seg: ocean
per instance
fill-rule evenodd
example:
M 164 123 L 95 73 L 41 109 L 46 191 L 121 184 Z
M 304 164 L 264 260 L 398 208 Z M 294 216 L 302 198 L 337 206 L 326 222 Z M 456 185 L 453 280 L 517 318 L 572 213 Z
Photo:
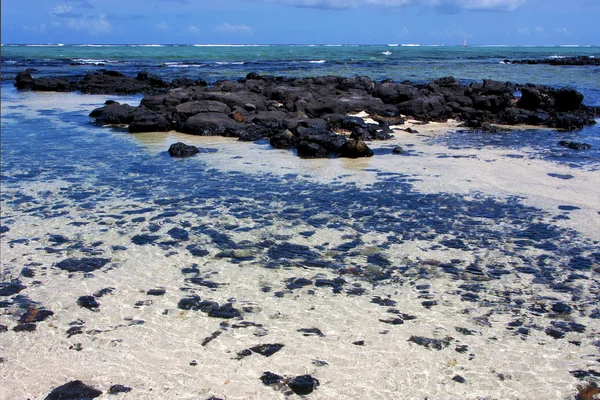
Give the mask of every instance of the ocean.
M 125 128 L 96 126 L 87 114 L 109 99 L 138 106 L 141 95 L 125 96 L 17 91 L 13 85 L 16 73 L 31 68 L 35 77 L 60 75 L 75 79 L 103 68 L 134 76 L 142 70 L 166 80 L 184 77 L 209 81 L 244 78 L 249 72 L 286 77 L 367 76 L 375 80 L 423 82 L 450 75 L 467 84 L 485 79 L 574 88 L 584 94 L 585 105 L 600 106 L 600 66 L 514 65 L 505 60 L 600 56 L 600 47 L 425 46 L 396 44 L 367 46 L 53 45 L 2 45 L 1 120 L 0 393 L 0 399 L 42 398 L 62 384 L 77 380 L 106 393 L 115 383 L 131 388 L 130 398 L 289 398 L 297 377 L 316 379 L 309 398 L 460 399 L 573 398 L 579 389 L 598 383 L 600 336 L 600 128 L 596 125 L 568 133 L 535 128 L 497 133 L 462 131 L 446 124 L 415 125 L 418 135 L 396 130 L 394 140 L 368 143 L 376 153 L 371 159 L 303 159 L 286 150 L 272 149 L 267 140 L 248 144 L 229 138 L 188 136 L 177 132 L 129 134 Z M 190 159 L 172 159 L 165 150 L 177 140 L 198 146 L 204 151 Z M 558 145 L 561 140 L 589 143 L 591 150 L 575 151 Z M 277 373 L 282 379 L 266 386 L 265 372 Z M 390 153 L 397 144 L 406 149 L 401 156 Z M 268 356 L 260 345 L 268 344 L 276 351 Z

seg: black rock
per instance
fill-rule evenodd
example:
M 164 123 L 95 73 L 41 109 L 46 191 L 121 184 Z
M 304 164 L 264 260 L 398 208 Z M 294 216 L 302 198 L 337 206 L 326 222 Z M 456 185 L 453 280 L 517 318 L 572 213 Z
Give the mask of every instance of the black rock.
M 69 338 L 72 336 L 83 333 L 83 327 L 81 326 L 73 326 L 67 330 L 66 333 Z
M 149 289 L 146 294 L 152 296 L 161 296 L 165 294 L 167 290 L 163 289 Z
M 323 337 L 325 336 L 320 329 L 316 328 L 302 328 L 297 331 L 303 333 L 304 336 L 316 336 Z
M 45 400 L 86 400 L 95 398 L 101 396 L 102 392 L 90 386 L 85 385 L 84 383 L 78 380 L 75 380 L 54 389 L 51 393 L 46 396 Z
M 455 375 L 452 379 L 452 380 L 457 382 L 460 383 L 465 383 L 466 381 L 467 380 L 463 377 L 459 375 Z
M 77 299 L 77 304 L 81 307 L 89 309 L 93 311 L 97 311 L 100 306 L 100 303 L 98 303 L 95 297 L 91 296 L 82 296 Z
M 569 141 L 561 141 L 560 140 L 559 145 L 566 147 L 573 150 L 583 150 L 590 149 L 592 145 L 585 143 L 581 143 Z
M 186 241 L 189 240 L 189 233 L 184 229 L 175 227 L 171 229 L 166 233 L 174 239 L 182 241 Z
M 262 344 L 264 345 L 260 345 L 249 348 L 252 352 L 260 354 L 266 357 L 269 357 L 283 348 L 285 346 L 282 344 Z
M 371 157 L 375 154 L 362 140 L 347 140 L 342 146 L 340 150 L 340 157 L 352 158 Z
M 168 150 L 169 154 L 173 157 L 189 157 L 199 153 L 199 149 L 197 147 L 185 144 L 181 142 L 179 142 L 171 145 Z
M 371 303 L 373 303 L 377 304 L 381 306 L 387 306 L 389 307 L 394 306 L 397 304 L 396 301 L 393 300 L 388 298 L 382 298 L 379 296 L 374 296 L 371 301 Z
M 209 253 L 208 251 L 195 244 L 191 244 L 186 247 L 187 250 L 194 256 L 199 257 L 203 257 L 208 255 Z
M 398 146 L 397 146 L 393 148 L 392 151 L 393 154 L 401 154 L 405 151 L 404 150 L 402 147 Z
M 178 308 L 185 310 L 201 311 L 206 313 L 211 317 L 228 319 L 231 318 L 240 317 L 241 315 L 240 310 L 235 309 L 231 303 L 226 303 L 220 306 L 217 302 L 209 301 L 202 301 L 198 295 L 194 295 L 189 297 L 181 299 L 178 304 Z
M 132 244 L 133 243 L 140 246 L 143 245 L 152 244 L 157 240 L 159 239 L 159 236 L 155 235 L 141 234 L 139 235 L 135 235 L 135 236 L 131 238 Z
M 38 326 L 34 323 L 21 323 L 12 328 L 14 332 L 32 332 L 36 331 L 37 327 Z
M 52 311 L 40 308 L 39 309 L 35 307 L 31 307 L 27 309 L 27 311 L 19 317 L 19 322 L 24 323 L 36 322 L 40 322 L 45 320 L 55 314 Z
M 11 296 L 18 293 L 26 288 L 19 280 L 11 280 L 13 281 L 5 282 L 0 282 L 0 296 Z
M 35 272 L 32 268 L 26 267 L 24 267 L 21 271 L 21 276 L 28 278 L 32 278 L 35 277 Z
M 282 382 L 283 378 L 282 376 L 281 376 L 268 371 L 264 372 L 260 378 L 263 384 L 269 386 L 277 384 L 281 382 Z
M 122 385 L 116 384 L 118 385 L 113 385 L 109 388 L 108 393 L 109 394 L 113 395 L 121 393 L 127 393 L 131 391 L 132 389 L 129 387 Z
M 55 266 L 60 269 L 70 272 L 90 272 L 102 268 L 112 260 L 105 258 L 88 258 L 76 259 L 68 258 L 56 264 Z
M 379 321 L 385 323 L 393 325 L 399 325 L 404 324 L 404 320 L 400 318 L 394 318 L 392 319 L 385 320 L 383 319 L 379 319 Z
M 549 336 L 553 337 L 555 339 L 560 339 L 564 337 L 565 335 L 565 333 L 559 330 L 552 328 L 549 327 L 545 329 L 545 333 Z
M 0 323 L 0 333 L 3 333 L 8 331 L 8 327 L 5 325 L 1 325 Z
M 301 288 L 305 286 L 312 285 L 314 281 L 304 278 L 290 278 L 285 281 L 287 282 L 286 287 L 291 290 L 297 289 Z
M 419 345 L 430 349 L 441 350 L 449 346 L 451 338 L 447 338 L 443 340 L 439 339 L 428 338 L 416 336 L 411 336 L 408 340 L 415 343 Z
M 320 384 L 318 380 L 309 375 L 301 375 L 303 376 L 298 376 L 287 382 L 289 387 L 295 394 L 300 395 L 307 395 L 313 392 Z

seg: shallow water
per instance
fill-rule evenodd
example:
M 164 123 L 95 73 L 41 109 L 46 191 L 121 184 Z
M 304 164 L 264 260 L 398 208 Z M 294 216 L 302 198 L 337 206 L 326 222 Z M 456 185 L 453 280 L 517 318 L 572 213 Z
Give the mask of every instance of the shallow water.
M 258 378 L 266 371 L 292 376 L 310 373 L 322 383 L 310 398 L 541 398 L 569 398 L 583 381 L 597 379 L 598 357 L 600 266 L 597 153 L 575 153 L 564 159 L 556 156 L 556 142 L 563 134 L 540 131 L 523 133 L 532 139 L 523 143 L 510 133 L 497 142 L 482 134 L 428 133 L 425 125 L 418 136 L 398 133 L 395 140 L 372 144 L 378 155 L 368 160 L 304 160 L 287 151 L 270 149 L 267 143 L 242 143 L 230 139 L 189 137 L 185 141 L 216 150 L 190 159 L 171 159 L 165 149 L 183 136 L 174 132 L 136 135 L 93 125 L 86 114 L 112 96 L 20 92 L 2 85 L 2 207 L 0 323 L 8 332 L 0 332 L 0 380 L 9 398 L 42 397 L 66 381 L 80 379 L 105 391 L 113 384 L 132 386 L 136 398 L 283 398 L 285 390 L 264 386 Z M 226 320 L 192 308 L 196 297 L 232 306 L 241 316 Z M 281 343 L 284 347 L 269 358 L 257 354 L 238 360 L 235 354 L 256 344 Z M 23 317 L 28 309 L 53 311 L 44 320 Z M 439 340 L 439 350 L 418 345 L 415 336 Z M 77 304 L 81 296 L 91 296 L 100 305 L 89 310 Z M 33 319 L 35 332 L 13 331 Z M 392 155 L 391 148 L 400 143 L 408 155 Z M 318 328 L 323 335 L 305 335 L 298 330 Z M 571 134 L 596 141 L 588 130 Z M 139 96 L 119 100 L 137 105 Z M 149 295 L 151 289 L 163 289 L 164 295 Z M 466 379 L 464 384 L 451 379 L 458 375 Z

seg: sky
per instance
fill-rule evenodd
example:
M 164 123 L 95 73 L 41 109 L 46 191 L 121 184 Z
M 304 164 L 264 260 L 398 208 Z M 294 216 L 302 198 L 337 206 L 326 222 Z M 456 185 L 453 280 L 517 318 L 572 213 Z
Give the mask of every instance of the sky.
M 1 0 L 1 40 L 2 44 L 21 43 L 108 44 L 377 44 L 408 43 L 454 45 L 461 44 L 466 37 L 468 45 L 600 45 L 600 0 Z

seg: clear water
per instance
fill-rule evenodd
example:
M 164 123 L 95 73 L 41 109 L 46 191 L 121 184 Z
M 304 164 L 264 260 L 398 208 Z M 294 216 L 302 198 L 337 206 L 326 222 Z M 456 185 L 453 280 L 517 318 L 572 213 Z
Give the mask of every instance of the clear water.
M 117 288 L 114 299 L 120 299 L 121 279 L 139 291 L 154 285 L 170 287 L 172 296 L 164 307 L 173 310 L 189 292 L 189 272 L 162 277 L 163 264 L 174 258 L 182 271 L 201 261 L 205 279 L 219 263 L 221 277 L 236 272 L 239 264 L 251 270 L 249 277 L 268 271 L 284 271 L 243 293 L 271 313 L 276 290 L 284 289 L 283 277 L 312 274 L 333 277 L 343 273 L 349 283 L 343 288 L 344 298 L 324 291 L 320 295 L 340 304 L 339 310 L 319 318 L 332 321 L 355 308 L 368 310 L 370 296 L 384 289 L 392 296 L 409 289 L 403 306 L 421 310 L 424 301 L 434 301 L 440 319 L 419 325 L 425 336 L 443 326 L 454 333 L 454 324 L 471 322 L 471 315 L 495 315 L 494 330 L 478 350 L 491 357 L 497 347 L 491 338 L 501 336 L 498 347 L 511 349 L 528 339 L 507 323 L 519 320 L 538 336 L 526 342 L 532 353 L 544 355 L 549 347 L 560 360 L 571 359 L 569 366 L 541 368 L 522 382 L 536 382 L 542 392 L 561 381 L 561 396 L 577 384 L 569 370 L 598 367 L 586 356 L 594 351 L 598 322 L 598 267 L 600 263 L 599 237 L 586 236 L 562 223 L 572 213 L 587 212 L 592 220 L 598 210 L 582 210 L 568 202 L 553 205 L 553 212 L 532 207 L 521 196 L 481 192 L 420 191 L 418 183 L 426 179 L 426 172 L 406 174 L 358 165 L 340 171 L 338 179 L 314 179 L 325 160 L 288 164 L 295 157 L 269 150 L 266 143 L 248 144 L 253 150 L 227 155 L 234 142 L 219 147 L 220 163 L 204 157 L 173 161 L 165 151 L 149 151 L 151 138 L 93 125 L 87 114 L 112 96 L 19 92 L 11 85 L 15 73 L 33 67 L 37 76 L 61 74 L 76 77 L 104 67 L 132 74 L 142 69 L 165 78 L 237 79 L 252 71 L 266 74 L 291 76 L 340 75 L 367 75 L 375 79 L 423 81 L 451 74 L 465 82 L 484 78 L 574 87 L 585 94 L 587 104 L 600 105 L 600 72 L 597 67 L 555 67 L 500 64 L 501 60 L 574 55 L 598 55 L 599 48 L 473 48 L 365 46 L 157 47 L 109 46 L 101 47 L 55 46 L 38 47 L 2 46 L 1 182 L 2 220 L 2 283 L 17 279 L 28 287 L 18 296 L 3 296 L 1 323 L 12 329 L 19 307 L 27 298 L 56 312 L 56 325 L 67 330 L 77 292 L 53 267 L 65 257 L 107 257 L 124 267 L 82 281 L 91 288 L 96 280 Z M 492 150 L 547 163 L 548 171 L 560 170 L 556 185 L 571 174 L 597 180 L 600 144 L 597 126 L 566 134 L 539 130 L 505 134 L 449 133 L 429 140 L 452 151 L 466 149 Z M 527 389 L 514 382 L 496 391 L 483 376 L 480 392 L 491 398 L 528 397 Z M 24 377 L 8 333 L 0 333 L 0 355 L 8 358 L 11 370 Z M 59 293 L 36 297 L 36 284 L 20 275 L 24 266 L 34 269 L 39 279 Z M 310 307 L 311 296 L 305 287 L 284 310 L 293 316 Z M 592 143 L 593 149 L 586 153 L 568 152 L 556 144 L 565 139 Z M 544 330 L 551 328 L 565 333 L 580 345 L 545 339 Z M 260 157 L 268 157 L 270 151 L 289 162 L 280 167 L 260 167 Z M 236 281 L 227 288 L 202 294 L 224 300 L 236 295 Z M 120 317 L 126 304 L 103 307 L 104 315 Z M 265 312 L 248 312 L 244 317 L 274 323 Z M 365 303 L 348 303 L 359 287 L 365 289 Z M 588 326 L 584 334 L 572 331 L 565 318 Z M 432 372 L 431 383 L 420 394 L 434 393 L 439 376 Z M 354 322 L 367 331 L 372 323 L 365 314 Z M 391 390 L 382 382 L 368 393 L 375 396 Z M 146 332 L 160 346 L 160 326 Z M 505 370 L 517 375 L 519 368 L 507 357 Z M 370 184 L 357 184 L 353 175 L 368 174 Z M 289 370 L 300 370 L 299 358 L 286 360 Z M 575 311 L 568 317 L 556 315 L 566 304 Z M 195 246 L 208 252 L 198 259 L 191 256 Z M 411 289 L 417 284 L 432 284 L 432 291 Z M 140 95 L 117 100 L 137 105 Z M 349 349 L 339 344 L 338 351 L 359 352 L 357 345 Z M 185 329 L 170 341 L 184 340 Z M 475 374 L 481 367 L 463 367 Z M 132 372 L 129 380 L 144 380 Z M 148 266 L 135 267 L 142 258 Z M 546 381 L 551 370 L 556 381 Z M 29 394 L 39 397 L 49 389 Z M 63 235 L 66 242 L 57 241 L 55 235 Z M 482 361 L 488 370 L 496 364 Z M 183 241 L 182 230 L 192 238 Z M 145 276 L 145 267 L 156 273 Z M 157 320 L 158 310 L 147 321 Z M 341 381 L 331 378 L 330 387 Z

